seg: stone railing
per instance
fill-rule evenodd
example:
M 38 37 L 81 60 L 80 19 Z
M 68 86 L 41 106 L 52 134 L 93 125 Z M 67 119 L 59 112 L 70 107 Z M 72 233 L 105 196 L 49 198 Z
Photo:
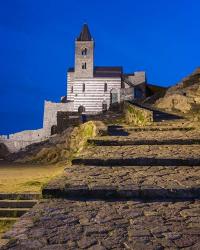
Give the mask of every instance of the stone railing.
M 152 123 L 153 121 L 153 111 L 138 106 L 125 101 L 124 106 L 125 122 L 130 125 L 140 126 L 144 126 Z

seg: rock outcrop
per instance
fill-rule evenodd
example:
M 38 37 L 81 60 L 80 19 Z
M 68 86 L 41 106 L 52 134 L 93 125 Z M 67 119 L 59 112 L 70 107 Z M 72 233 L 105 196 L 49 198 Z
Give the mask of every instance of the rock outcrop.
M 182 80 L 181 82 L 174 86 L 168 89 L 164 97 L 156 101 L 155 105 L 156 107 L 170 111 L 176 111 L 184 113 L 195 113 L 195 115 L 198 115 L 199 111 L 198 112 L 200 105 L 200 68 L 196 68 L 198 69 L 195 71 L 190 75 Z

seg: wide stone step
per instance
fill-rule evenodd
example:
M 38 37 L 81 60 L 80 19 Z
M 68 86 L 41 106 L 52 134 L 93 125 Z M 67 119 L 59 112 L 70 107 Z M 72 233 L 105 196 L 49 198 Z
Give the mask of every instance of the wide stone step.
M 98 146 L 123 146 L 142 145 L 189 145 L 200 144 L 200 139 L 175 139 L 157 140 L 109 140 L 93 139 L 89 139 L 88 142 L 90 144 Z
M 120 188 L 113 186 L 108 186 L 104 185 L 100 186 L 89 187 L 85 185 L 73 186 L 72 186 L 62 189 L 54 187 L 47 187 L 43 189 L 42 193 L 44 198 L 58 198 L 79 199 L 83 200 L 88 199 L 95 199 L 99 200 L 103 199 L 113 199 L 148 200 L 181 200 L 200 199 L 200 187 L 182 188 L 178 187 L 172 187 L 164 188 L 157 186 L 141 186 L 143 187 L 137 186 L 123 186 Z
M 0 200 L 37 200 L 41 198 L 41 194 L 39 193 L 0 193 Z
M 44 198 L 53 197 L 57 198 L 88 199 L 120 198 L 131 199 L 200 199 L 200 168 L 194 167 L 163 167 L 159 166 L 153 167 L 144 166 L 140 167 L 128 166 L 125 167 L 89 166 L 76 165 L 72 167 L 66 167 L 64 175 L 50 181 L 43 189 L 42 193 Z
M 32 208 L 37 202 L 37 200 L 0 200 L 0 208 Z
M 165 158 L 145 157 L 139 157 L 137 158 L 111 158 L 107 159 L 97 158 L 76 158 L 72 160 L 72 165 L 76 165 L 95 166 L 109 166 L 107 167 L 114 166 L 164 166 L 199 166 L 200 168 L 200 158 L 185 158 L 187 159 L 181 158 Z
M 26 213 L 29 209 L 21 208 L 0 208 L 0 217 L 19 217 Z
M 189 131 L 194 130 L 194 127 L 142 127 L 134 128 L 128 127 L 130 128 L 125 128 L 125 130 L 129 132 L 130 131 L 138 132 L 143 131 L 174 131 L 178 130 L 181 131 Z

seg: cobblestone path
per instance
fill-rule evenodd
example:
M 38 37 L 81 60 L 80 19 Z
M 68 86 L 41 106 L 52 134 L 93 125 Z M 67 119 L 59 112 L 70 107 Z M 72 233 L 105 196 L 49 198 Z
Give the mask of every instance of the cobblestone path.
M 195 129 L 190 128 L 182 121 L 171 123 L 158 123 L 141 131 L 137 129 L 125 127 L 110 128 L 110 135 L 90 140 L 87 149 L 73 161 L 73 165 L 66 167 L 64 175 L 51 181 L 43 190 L 44 199 L 20 219 L 11 231 L 6 233 L 5 238 L 10 239 L 9 243 L 1 249 L 7 250 L 30 249 L 92 249 L 96 250 L 111 249 L 151 249 L 200 249 L 200 133 Z

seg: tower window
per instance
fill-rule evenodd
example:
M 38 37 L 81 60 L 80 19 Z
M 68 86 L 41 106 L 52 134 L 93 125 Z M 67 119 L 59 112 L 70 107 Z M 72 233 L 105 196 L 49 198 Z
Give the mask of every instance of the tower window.
M 83 83 L 82 88 L 82 92 L 85 92 L 85 83 Z
M 107 92 L 107 83 L 104 83 L 104 92 Z
M 87 51 L 88 53 L 87 48 L 83 48 L 85 49 L 82 49 L 81 53 L 83 54 L 81 55 L 87 55 Z
M 71 93 L 73 93 L 73 86 L 71 86 Z
M 86 62 L 82 63 L 82 69 L 86 69 L 87 67 Z

